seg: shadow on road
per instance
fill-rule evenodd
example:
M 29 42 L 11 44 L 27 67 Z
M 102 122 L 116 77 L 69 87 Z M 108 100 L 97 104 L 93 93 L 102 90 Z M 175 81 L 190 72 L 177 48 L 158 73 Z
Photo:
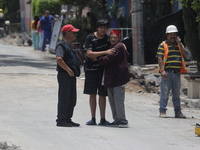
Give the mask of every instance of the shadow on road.
M 0 66 L 25 66 L 37 68 L 50 69 L 55 69 L 56 67 L 55 55 L 51 54 L 48 54 L 53 56 L 46 56 L 46 55 L 41 58 L 31 59 L 33 58 L 28 59 L 27 57 L 16 55 L 8 55 L 0 54 Z

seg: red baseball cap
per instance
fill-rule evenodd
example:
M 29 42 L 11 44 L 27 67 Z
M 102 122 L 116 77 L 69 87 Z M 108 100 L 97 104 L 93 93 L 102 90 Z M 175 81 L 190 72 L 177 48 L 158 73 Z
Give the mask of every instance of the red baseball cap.
M 73 26 L 70 24 L 68 24 L 62 27 L 62 33 L 69 31 L 74 32 L 78 32 L 80 30 L 78 29 L 77 29 Z

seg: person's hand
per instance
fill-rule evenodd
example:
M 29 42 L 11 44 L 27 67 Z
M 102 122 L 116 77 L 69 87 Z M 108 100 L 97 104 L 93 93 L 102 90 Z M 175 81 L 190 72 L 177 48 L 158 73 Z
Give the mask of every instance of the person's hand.
M 74 76 L 74 72 L 69 68 L 67 71 L 71 78 L 72 77 Z
M 163 72 L 162 70 L 161 75 L 163 79 L 167 79 L 167 74 L 164 70 Z
M 179 45 L 181 42 L 181 40 L 179 36 L 177 36 L 176 41 Z
M 111 55 L 115 53 L 115 48 L 111 48 L 113 49 L 108 49 L 106 52 L 107 55 L 111 54 L 109 55 Z
M 34 32 L 37 34 L 40 32 L 36 31 Z
M 98 58 L 94 57 L 89 58 L 93 60 L 91 61 L 97 61 L 97 59 Z

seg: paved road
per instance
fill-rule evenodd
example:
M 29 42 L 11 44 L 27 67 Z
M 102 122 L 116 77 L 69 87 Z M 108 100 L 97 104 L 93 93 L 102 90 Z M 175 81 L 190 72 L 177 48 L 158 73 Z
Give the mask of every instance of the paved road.
M 38 51 L 34 51 L 31 47 L 21 47 L 5 45 L 0 44 L 0 141 L 6 141 L 9 146 L 13 144 L 19 146 L 23 150 L 84 150 L 88 149 L 99 150 L 160 150 L 199 150 L 200 144 L 200 137 L 194 134 L 194 125 L 200 122 L 200 113 L 199 109 L 183 107 L 183 112 L 189 119 L 174 119 L 173 109 L 169 101 L 168 114 L 172 118 L 164 119 L 158 117 L 158 95 L 154 94 L 139 94 L 132 92 L 126 92 L 126 112 L 129 123 L 129 128 L 116 128 L 96 126 L 86 126 L 84 123 L 90 119 L 90 114 L 87 95 L 83 95 L 83 74 L 78 80 L 78 101 L 75 110 L 73 120 L 81 124 L 79 128 L 63 128 L 55 126 L 57 99 L 57 86 L 55 66 L 55 56 L 47 52 L 43 53 Z M 107 104 L 107 120 L 112 121 L 112 118 L 109 104 Z M 97 120 L 99 120 L 99 108 L 97 111 Z

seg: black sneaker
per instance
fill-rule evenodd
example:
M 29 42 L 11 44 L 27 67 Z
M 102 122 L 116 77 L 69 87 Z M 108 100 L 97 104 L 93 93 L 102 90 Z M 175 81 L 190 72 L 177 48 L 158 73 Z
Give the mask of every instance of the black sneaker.
M 102 121 L 97 125 L 104 126 L 106 126 L 111 123 L 107 121 L 102 122 Z
M 61 122 L 63 123 L 57 123 L 57 126 L 60 127 L 72 127 L 72 124 L 65 122 Z
M 186 119 L 186 116 L 181 113 L 183 112 L 180 112 L 175 114 L 175 118 L 181 118 Z
M 96 122 L 92 121 L 94 120 L 88 120 L 90 121 L 86 122 L 86 125 L 97 125 Z
M 72 121 L 68 123 L 70 123 L 73 127 L 79 127 L 81 125 Z

